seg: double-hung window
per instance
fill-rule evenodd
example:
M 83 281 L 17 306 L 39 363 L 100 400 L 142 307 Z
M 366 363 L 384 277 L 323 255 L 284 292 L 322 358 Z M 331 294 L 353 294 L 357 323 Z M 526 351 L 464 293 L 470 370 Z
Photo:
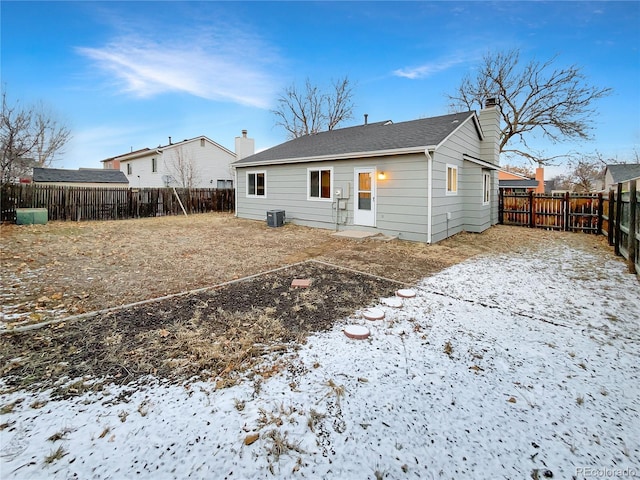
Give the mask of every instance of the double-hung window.
M 247 172 L 246 197 L 266 197 L 266 171 L 254 171 L 252 172 Z
M 308 200 L 326 200 L 328 201 L 332 200 L 333 168 L 307 168 L 307 182 L 308 186 L 307 190 L 308 194 Z
M 446 195 L 456 195 L 458 191 L 458 167 L 451 165 L 447 165 L 446 190 Z
M 491 192 L 491 176 L 489 172 L 485 171 L 483 173 L 483 205 L 488 205 L 490 204 Z

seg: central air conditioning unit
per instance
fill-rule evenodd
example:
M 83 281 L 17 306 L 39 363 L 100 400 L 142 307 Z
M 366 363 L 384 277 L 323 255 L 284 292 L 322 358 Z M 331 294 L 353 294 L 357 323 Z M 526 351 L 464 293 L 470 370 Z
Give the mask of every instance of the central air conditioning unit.
M 285 210 L 268 210 L 267 213 L 267 225 L 270 227 L 280 227 L 284 225 L 285 219 Z

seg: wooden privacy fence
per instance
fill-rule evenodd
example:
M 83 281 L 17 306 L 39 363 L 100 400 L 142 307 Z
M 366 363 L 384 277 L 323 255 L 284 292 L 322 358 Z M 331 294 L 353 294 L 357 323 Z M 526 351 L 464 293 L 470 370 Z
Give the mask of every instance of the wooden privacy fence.
M 602 216 L 603 194 L 574 194 L 554 195 L 527 193 L 506 193 L 500 190 L 499 203 L 499 222 L 506 225 L 515 225 L 566 231 L 571 231 L 598 234 L 602 229 L 603 214 Z
M 607 235 L 610 245 L 614 247 L 616 253 L 626 258 L 631 272 L 640 272 L 640 211 L 637 207 L 640 195 L 637 189 L 637 182 L 633 180 L 624 184 L 619 184 L 616 191 L 611 190 L 607 196 L 601 193 L 591 194 L 572 194 L 554 195 L 527 193 L 506 193 L 500 190 L 499 201 L 499 220 L 500 224 Z
M 0 212 L 2 221 L 16 222 L 16 208 L 46 208 L 48 212 L 48 219 L 53 221 L 58 220 L 110 220 L 171 215 L 179 215 L 183 213 L 178 197 L 187 213 L 204 213 L 214 211 L 234 211 L 234 189 L 203 189 L 143 188 L 137 189 L 52 186 L 32 184 L 11 184 L 2 186 L 0 193 Z

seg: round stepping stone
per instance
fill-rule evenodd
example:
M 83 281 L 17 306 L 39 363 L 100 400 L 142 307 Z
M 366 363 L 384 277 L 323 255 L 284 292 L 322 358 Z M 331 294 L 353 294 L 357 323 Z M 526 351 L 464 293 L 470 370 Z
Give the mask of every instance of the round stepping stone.
M 349 338 L 359 340 L 363 340 L 369 337 L 370 333 L 368 328 L 358 325 L 348 325 L 343 330 L 344 334 Z
M 408 298 L 412 298 L 416 296 L 416 294 L 415 290 L 409 289 L 401 289 L 396 292 L 397 297 Z
M 365 319 L 373 321 L 382 319 L 386 316 L 383 310 L 376 308 L 370 308 L 365 310 L 364 309 L 363 315 Z
M 386 298 L 382 300 L 382 303 L 386 305 L 387 306 L 394 308 L 398 308 L 402 307 L 403 303 L 402 304 L 402 299 L 397 297 L 389 297 L 391 298 Z

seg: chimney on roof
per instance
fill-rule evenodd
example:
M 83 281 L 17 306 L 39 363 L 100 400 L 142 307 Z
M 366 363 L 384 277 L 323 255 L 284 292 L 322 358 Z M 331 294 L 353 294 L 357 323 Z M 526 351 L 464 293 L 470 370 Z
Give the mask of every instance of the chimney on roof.
M 255 152 L 255 142 L 253 138 L 247 138 L 247 130 L 242 129 L 242 137 L 235 137 L 235 145 L 236 161 L 254 154 Z
M 487 98 L 485 102 L 485 108 L 489 108 L 496 107 L 497 105 L 497 99 L 494 97 L 490 97 L 492 98 Z
M 169 145 L 172 145 L 172 140 L 171 136 L 168 137 L 169 143 Z
M 365 113 L 364 116 L 364 125 L 367 125 L 368 123 L 368 114 Z

